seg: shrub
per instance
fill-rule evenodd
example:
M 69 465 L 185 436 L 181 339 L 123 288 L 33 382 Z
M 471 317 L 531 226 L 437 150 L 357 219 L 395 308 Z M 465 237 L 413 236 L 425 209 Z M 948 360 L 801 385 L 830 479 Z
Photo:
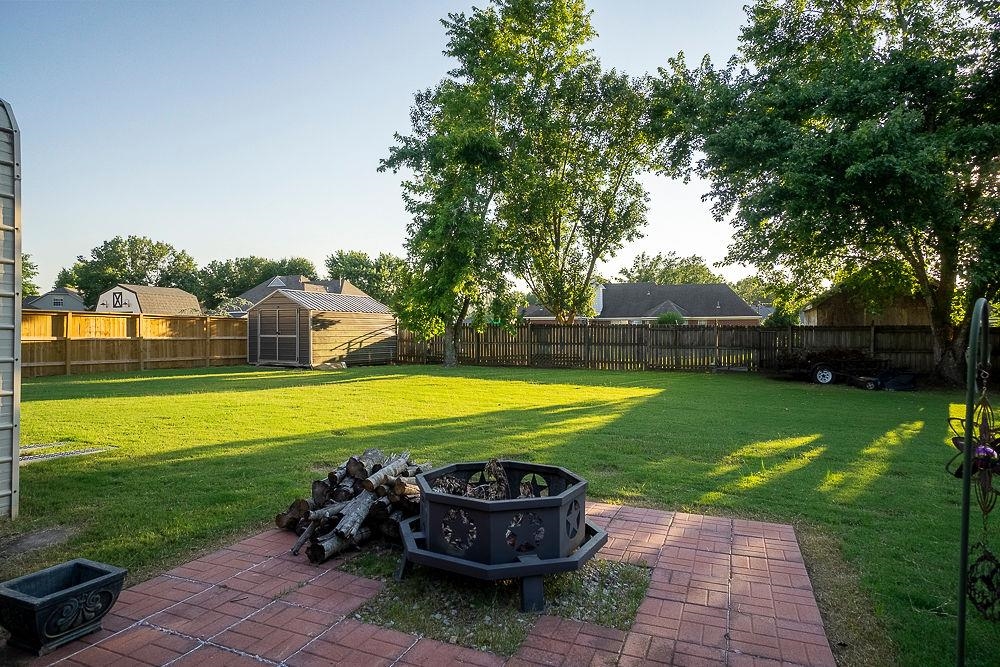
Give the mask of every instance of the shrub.
M 675 311 L 668 311 L 660 314 L 657 318 L 657 324 L 666 325 L 683 325 L 685 321 L 684 317 Z

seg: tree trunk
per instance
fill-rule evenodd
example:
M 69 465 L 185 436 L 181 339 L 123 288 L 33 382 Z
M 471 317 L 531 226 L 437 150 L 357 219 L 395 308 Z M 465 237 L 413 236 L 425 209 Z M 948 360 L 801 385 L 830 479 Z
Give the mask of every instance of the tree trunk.
M 461 330 L 471 303 L 470 297 L 465 297 L 457 317 L 454 322 L 450 323 L 445 332 L 444 367 L 456 367 L 458 364 L 458 352 L 460 344 L 460 338 Z
M 458 339 L 457 327 L 451 326 L 446 332 L 444 343 L 444 358 L 443 365 L 446 367 L 455 367 L 458 365 L 457 360 L 457 349 Z

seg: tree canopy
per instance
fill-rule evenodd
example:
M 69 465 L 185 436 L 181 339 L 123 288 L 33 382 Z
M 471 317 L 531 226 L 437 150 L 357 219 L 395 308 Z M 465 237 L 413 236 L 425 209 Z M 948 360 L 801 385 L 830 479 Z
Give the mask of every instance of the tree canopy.
M 284 275 L 302 275 L 312 279 L 317 279 L 318 273 L 314 264 L 306 258 L 296 257 L 273 259 L 255 256 L 250 256 L 221 260 L 213 260 L 198 271 L 198 286 L 195 293 L 207 308 L 214 309 L 224 302 L 237 297 L 251 288 L 275 276 Z
M 414 219 L 408 224 L 406 245 L 409 267 L 393 302 L 400 321 L 417 334 L 427 337 L 446 332 L 445 365 L 457 364 L 457 340 L 461 324 L 471 312 L 493 312 L 501 321 L 513 318 L 511 303 L 512 288 L 506 276 L 496 225 L 491 224 L 491 213 L 500 175 L 498 150 L 493 139 L 476 125 L 482 116 L 481 101 L 453 81 L 445 81 L 435 88 L 417 94 L 411 111 L 412 135 L 396 135 L 397 143 L 380 165 L 379 170 L 408 170 L 412 175 L 402 182 L 404 203 Z
M 37 296 L 39 293 L 39 286 L 34 282 L 38 275 L 38 265 L 32 260 L 30 253 L 22 253 L 21 260 L 22 281 L 21 286 L 22 297 L 29 296 Z
M 680 258 L 674 250 L 652 256 L 642 252 L 635 258 L 631 266 L 622 269 L 619 274 L 622 280 L 628 282 L 649 282 L 659 284 L 717 284 L 726 282 L 723 277 L 711 271 L 702 257 L 695 255 Z
M 445 363 L 453 363 L 459 323 L 470 314 L 481 321 L 508 322 L 522 301 L 511 288 L 510 277 L 523 278 L 537 299 L 561 321 L 568 322 L 591 307 L 596 263 L 613 255 L 624 243 L 637 238 L 645 220 L 647 194 L 635 176 L 650 163 L 653 148 L 648 132 L 646 83 L 611 70 L 606 72 L 585 45 L 595 34 L 583 0 L 494 0 L 486 8 L 451 14 L 443 21 L 448 39 L 444 53 L 457 63 L 443 82 L 415 96 L 410 135 L 399 135 L 380 169 L 407 170 L 414 175 L 403 183 L 404 201 L 414 219 L 409 227 L 407 246 L 410 270 L 396 306 L 402 320 L 426 335 L 450 327 Z
M 77 288 L 88 306 L 93 306 L 101 292 L 118 283 L 180 288 L 193 293 L 198 292 L 198 270 L 194 260 L 186 251 L 178 250 L 168 243 L 154 241 L 148 237 L 132 236 L 125 237 L 117 236 L 92 249 L 89 256 L 80 255 L 72 267 L 60 270 L 56 282 L 56 287 L 69 286 Z
M 846 271 L 850 274 L 881 261 L 906 264 L 930 312 L 940 374 L 957 378 L 964 338 L 963 302 L 974 296 L 995 296 L 1000 285 L 997 218 L 1000 123 L 998 116 L 997 4 L 957 0 L 843 0 L 759 0 L 748 8 L 749 22 L 742 31 L 740 52 L 724 67 L 716 68 L 707 58 L 690 70 L 681 55 L 671 61 L 654 86 L 654 118 L 662 143 L 662 168 L 669 173 L 689 175 L 693 170 L 710 180 L 714 214 L 721 220 L 731 214 L 736 230 L 729 261 L 782 265 L 799 281 L 812 281 Z
M 365 252 L 339 250 L 327 256 L 325 265 L 329 279 L 346 279 L 363 291 L 382 303 L 392 305 L 396 299 L 396 295 L 405 281 L 407 268 L 405 260 L 390 253 L 383 252 L 373 259 Z

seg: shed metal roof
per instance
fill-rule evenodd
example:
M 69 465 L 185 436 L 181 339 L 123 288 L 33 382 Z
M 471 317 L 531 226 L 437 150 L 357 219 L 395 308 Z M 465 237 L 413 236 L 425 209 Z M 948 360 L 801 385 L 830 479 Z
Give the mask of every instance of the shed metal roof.
M 303 275 L 288 275 L 284 276 L 275 276 L 257 285 L 241 294 L 240 298 L 246 299 L 255 304 L 277 289 L 286 289 L 299 291 L 324 292 L 349 295 L 364 296 L 369 296 L 354 285 L 348 280 L 313 280 Z
M 392 314 L 392 310 L 383 304 L 368 296 L 362 296 L 298 290 L 278 289 L 273 292 L 255 304 L 251 309 L 258 307 L 275 294 L 280 294 L 294 301 L 309 310 L 335 312 L 379 313 Z

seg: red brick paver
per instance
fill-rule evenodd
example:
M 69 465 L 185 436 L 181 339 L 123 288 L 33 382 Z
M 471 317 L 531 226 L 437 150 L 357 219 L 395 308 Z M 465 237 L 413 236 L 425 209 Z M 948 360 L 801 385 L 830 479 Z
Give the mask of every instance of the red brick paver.
M 590 503 L 587 517 L 607 530 L 610 538 L 598 557 L 644 564 L 651 568 L 651 584 L 629 632 L 551 616 L 540 616 L 516 654 L 506 662 L 499 656 L 362 623 L 346 616 L 381 590 L 381 583 L 338 571 L 339 559 L 315 567 L 287 553 L 295 535 L 273 529 L 190 562 L 123 592 L 102 630 L 30 663 L 40 665 L 212 665 L 296 667 L 337 664 L 396 667 L 501 666 L 693 665 L 834 667 L 835 663 L 793 529 L 782 525 Z

